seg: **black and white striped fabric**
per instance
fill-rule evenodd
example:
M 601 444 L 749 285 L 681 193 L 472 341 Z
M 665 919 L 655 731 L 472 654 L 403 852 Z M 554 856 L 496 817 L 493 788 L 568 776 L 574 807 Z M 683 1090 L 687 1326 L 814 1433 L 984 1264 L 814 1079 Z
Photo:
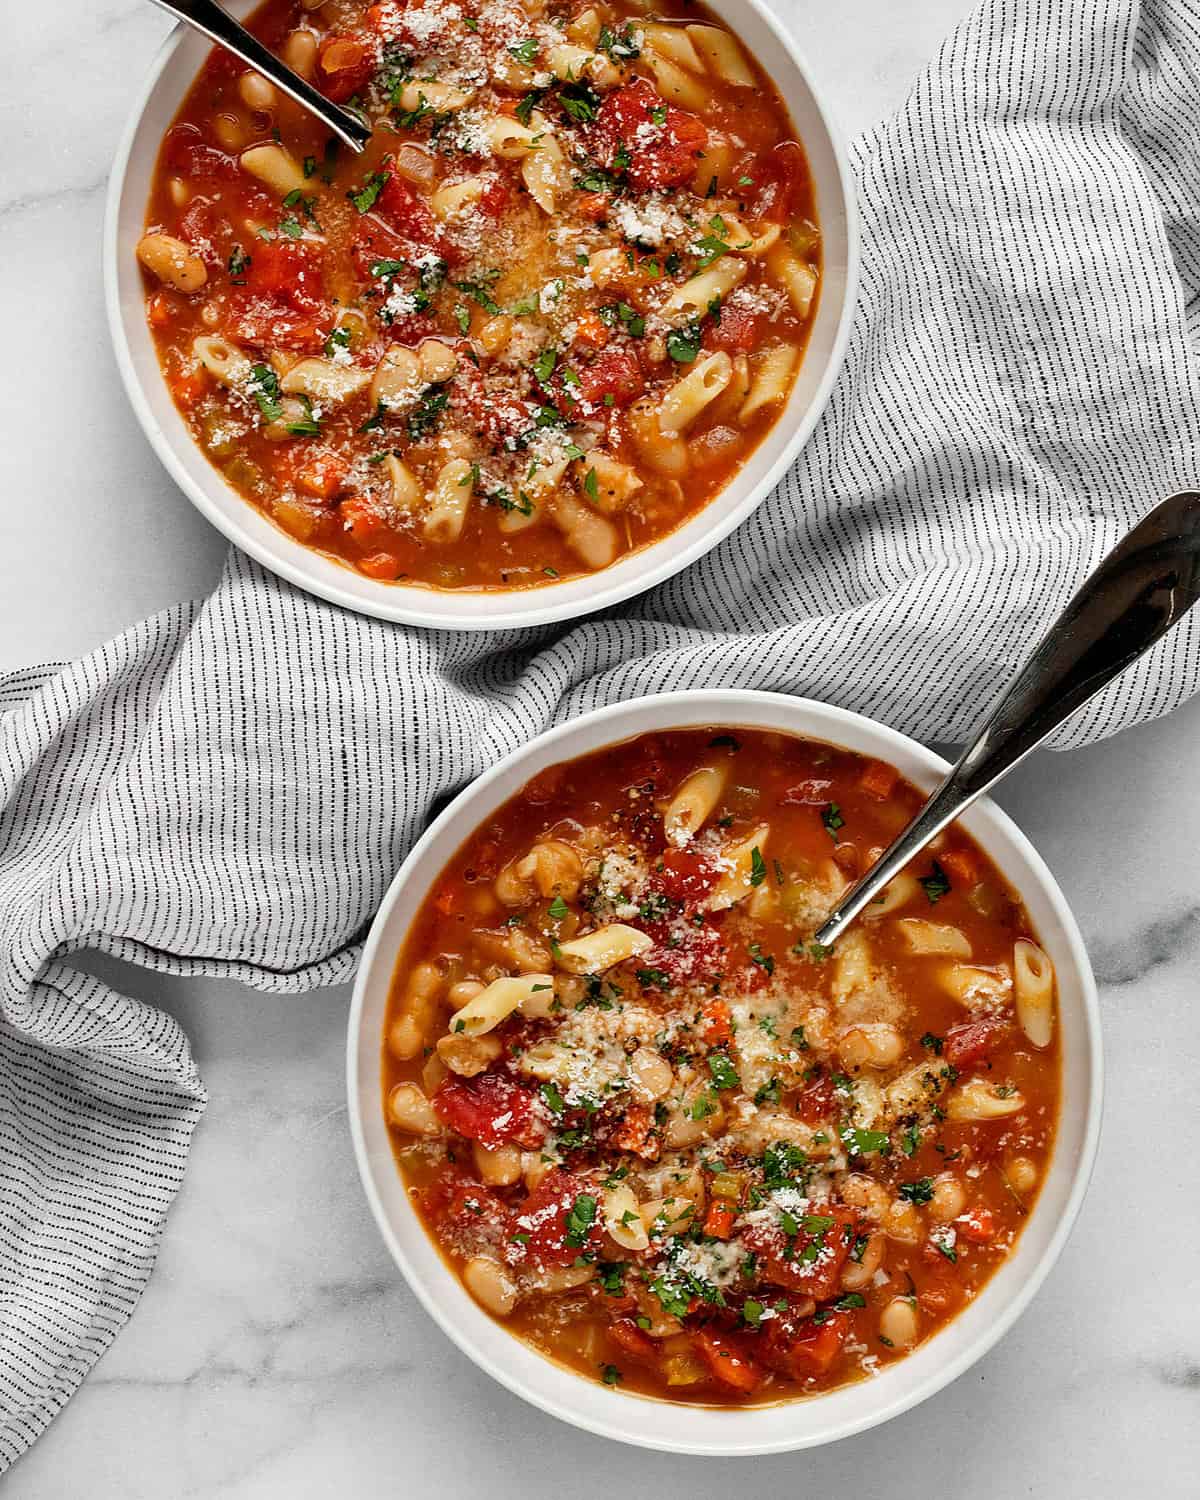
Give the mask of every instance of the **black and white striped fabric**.
M 1164 495 L 1200 479 L 1200 0 L 991 0 L 946 43 L 899 115 L 856 144 L 865 230 L 862 295 L 846 369 L 826 416 L 799 463 L 752 520 L 690 571 L 611 617 L 505 637 L 423 633 L 356 618 L 293 590 L 235 553 L 212 599 L 153 618 L 71 667 L 20 672 L 0 684 L 0 1456 L 8 1463 L 39 1435 L 128 1317 L 148 1277 L 205 1094 L 176 1023 L 72 968 L 71 951 L 90 945 L 162 972 L 229 975 L 261 989 L 298 990 L 349 976 L 364 927 L 433 802 L 551 723 L 602 703 L 659 690 L 715 685 L 784 689 L 858 709 L 923 738 L 962 737 L 1062 602 L 1124 530 Z M 1200 613 L 1071 724 L 1058 743 L 1076 746 L 1174 708 L 1200 684 Z

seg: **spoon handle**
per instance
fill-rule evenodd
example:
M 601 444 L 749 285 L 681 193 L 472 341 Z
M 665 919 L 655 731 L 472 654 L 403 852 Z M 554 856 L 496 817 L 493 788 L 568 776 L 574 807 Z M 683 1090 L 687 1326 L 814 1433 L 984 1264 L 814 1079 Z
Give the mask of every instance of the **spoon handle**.
M 326 99 L 316 88 L 278 58 L 213 0 L 154 0 L 162 9 L 196 29 L 246 62 L 323 123 L 356 153 L 362 151 L 371 135 L 371 129 L 352 113 Z
M 1133 528 L 1085 581 L 972 738 L 956 765 L 876 863 L 853 885 L 815 936 L 815 941 L 828 947 L 929 841 L 1020 762 L 1070 716 L 1176 625 L 1200 596 L 1200 493 L 1184 492 L 1166 499 Z

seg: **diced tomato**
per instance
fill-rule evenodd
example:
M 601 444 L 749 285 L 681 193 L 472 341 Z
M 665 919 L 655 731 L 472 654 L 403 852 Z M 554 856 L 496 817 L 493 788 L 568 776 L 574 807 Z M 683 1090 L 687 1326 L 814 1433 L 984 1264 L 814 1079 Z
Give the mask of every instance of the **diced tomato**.
M 547 1173 L 516 1214 L 519 1232 L 528 1236 L 525 1242 L 526 1254 L 536 1263 L 544 1265 L 570 1265 L 579 1257 L 598 1248 L 603 1235 L 603 1226 L 596 1195 L 583 1180 L 557 1168 Z
M 839 1205 L 814 1204 L 806 1214 L 796 1220 L 797 1232 L 789 1237 L 781 1224 L 752 1224 L 742 1231 L 744 1242 L 758 1256 L 758 1274 L 767 1282 L 822 1300 L 833 1295 L 838 1288 L 843 1268 L 857 1233 L 858 1219 L 853 1212 Z
M 802 1089 L 795 1102 L 795 1110 L 800 1119 L 807 1125 L 816 1126 L 831 1119 L 836 1109 L 836 1093 L 833 1085 L 829 1078 L 824 1076 L 810 1082 Z
M 706 983 L 714 979 L 726 968 L 728 957 L 726 948 L 718 929 L 708 924 L 687 923 L 670 932 L 661 924 L 647 924 L 645 929 L 655 940 L 655 946 L 639 956 L 638 968 L 663 971 L 672 984 Z
M 785 789 L 779 796 L 779 802 L 784 805 L 824 806 L 831 800 L 829 794 L 833 784 L 831 780 L 813 777 L 802 780 Z
M 493 1192 L 454 1168 L 446 1168 L 422 1190 L 421 1205 L 431 1220 L 440 1226 L 496 1230 L 506 1241 L 509 1235 L 511 1216 L 509 1210 Z
M 279 347 L 299 352 L 314 352 L 322 347 L 327 334 L 319 323 L 311 317 L 284 309 L 267 299 L 259 299 L 258 303 L 232 309 L 231 332 L 238 341 L 263 348 Z
M 1009 1025 L 1003 1018 L 992 1016 L 982 1016 L 976 1019 L 960 1022 L 950 1027 L 945 1035 L 943 1053 L 945 1061 L 954 1067 L 960 1068 L 974 1064 L 986 1058 L 1008 1033 Z
M 247 293 L 272 297 L 295 311 L 313 315 L 324 313 L 326 305 L 323 272 L 323 253 L 320 245 L 310 241 L 277 240 L 254 245 L 251 261 L 244 274 L 244 282 Z
M 746 164 L 742 175 L 751 177 L 751 183 L 740 188 L 741 201 L 746 203 L 751 219 L 765 219 L 782 224 L 794 215 L 800 188 L 805 178 L 805 163 L 802 148 L 794 142 L 781 142 L 768 152 L 759 154 Z
M 636 1324 L 632 1318 L 617 1317 L 610 1322 L 608 1330 L 610 1337 L 625 1354 L 639 1362 L 649 1364 L 655 1363 L 658 1357 L 658 1347 Z
M 699 155 L 708 141 L 708 132 L 702 121 L 689 112 L 668 104 L 648 80 L 640 79 L 607 95 L 590 130 L 589 145 L 606 168 L 612 168 L 620 151 L 630 157 L 625 177 L 636 191 L 660 190 L 684 184 L 693 177 Z
M 811 1318 L 790 1329 L 785 1319 L 777 1318 L 764 1325 L 766 1347 L 762 1357 L 775 1368 L 798 1381 L 827 1374 L 841 1350 L 850 1329 L 850 1319 L 845 1313 L 831 1312 L 818 1322 Z
M 348 471 L 347 463 L 328 449 L 318 449 L 307 454 L 296 471 L 295 482 L 296 488 L 309 495 L 327 501 L 335 497 L 344 484 Z
M 718 999 L 710 1002 L 704 1007 L 702 1014 L 701 1039 L 711 1046 L 718 1045 L 729 1042 L 732 1036 L 732 1020 L 730 1008 L 726 1001 Z
M 321 44 L 317 62 L 317 85 L 330 101 L 341 103 L 361 92 L 377 71 L 378 57 L 376 46 L 363 38 L 345 36 L 336 33 L 327 37 Z
M 432 1096 L 433 1107 L 440 1118 L 457 1133 L 492 1150 L 506 1144 L 516 1144 L 531 1149 L 541 1143 L 545 1134 L 544 1126 L 534 1116 L 534 1095 L 502 1073 L 485 1073 L 469 1081 L 453 1077 L 445 1079 Z
M 881 801 L 886 800 L 894 789 L 898 779 L 898 773 L 895 768 L 882 761 L 869 760 L 860 777 L 860 785 L 865 792 Z
M 736 1207 L 720 1199 L 713 1199 L 708 1208 L 703 1226 L 703 1233 L 714 1238 L 728 1239 L 732 1233 L 737 1214 Z
M 956 1229 L 961 1238 L 976 1244 L 987 1244 L 995 1238 L 997 1229 L 995 1217 L 991 1210 L 985 1207 L 978 1207 L 969 1210 L 954 1221 Z
M 724 1385 L 741 1394 L 749 1394 L 758 1389 L 764 1378 L 764 1373 L 748 1351 L 747 1341 L 735 1332 L 719 1332 L 703 1327 L 693 1335 L 693 1342 L 715 1378 Z
M 392 554 L 385 552 L 377 552 L 359 559 L 358 569 L 367 576 L 380 581 L 393 581 L 398 577 L 401 570 L 400 560 Z
M 625 1112 L 611 1139 L 612 1145 L 619 1149 L 629 1151 L 648 1160 L 657 1159 L 661 1152 L 661 1141 L 654 1133 L 654 1115 L 651 1106 L 633 1103 Z
M 703 341 L 706 350 L 724 350 L 732 354 L 749 352 L 760 345 L 765 315 L 737 305 L 727 305 L 720 309 L 719 318 L 709 319 L 705 326 Z
M 662 868 L 656 875 L 655 884 L 671 899 L 693 907 L 698 905 L 706 898 L 718 881 L 720 872 L 714 860 L 699 851 L 671 848 L 662 855 Z
M 592 362 L 578 370 L 579 380 L 578 392 L 582 399 L 594 406 L 605 402 L 606 397 L 612 396 L 612 405 L 625 406 L 642 394 L 646 387 L 645 377 L 636 355 L 631 350 L 607 349 L 600 352 Z

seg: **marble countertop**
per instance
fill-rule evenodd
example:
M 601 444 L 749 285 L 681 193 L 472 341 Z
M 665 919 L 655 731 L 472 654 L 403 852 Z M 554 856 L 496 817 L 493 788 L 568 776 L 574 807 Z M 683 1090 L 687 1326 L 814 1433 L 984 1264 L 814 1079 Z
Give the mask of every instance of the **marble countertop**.
M 824 1450 L 733 1464 L 643 1454 L 579 1433 L 540 1414 L 493 1384 L 446 1340 L 406 1290 L 374 1230 L 354 1172 L 341 1087 L 346 990 L 273 998 L 214 981 L 170 981 L 97 959 L 97 972 L 176 1015 L 187 1029 L 212 1097 L 152 1282 L 132 1321 L 61 1416 L 2 1484 L 24 1500 L 315 1500 L 329 1496 L 599 1497 L 650 1492 L 669 1500 L 736 1492 L 750 1500 L 794 1492 L 897 1500 L 951 1493 L 959 1500 L 1193 1498 L 1200 1469 L 1200 1226 L 1191 1085 L 1200 1070 L 1200 794 L 1200 701 L 1169 719 L 1068 757 L 1036 756 L 998 798 L 1039 845 L 1079 916 L 1101 983 L 1109 1082 L 1104 1135 L 1093 1188 L 1066 1253 L 1034 1305 L 996 1350 L 949 1389 L 885 1427 Z M 139 0 L 98 0 L 86 7 L 11 7 L 0 69 L 0 132 L 8 145 L 0 194 L 0 321 L 11 356 L 0 367 L 0 555 L 0 670 L 78 654 L 142 615 L 210 588 L 225 547 L 160 470 L 121 393 L 103 319 L 98 247 L 104 185 L 131 89 L 168 29 L 163 16 Z M 823 78 L 850 135 L 891 109 L 966 7 L 964 0 L 775 0 Z

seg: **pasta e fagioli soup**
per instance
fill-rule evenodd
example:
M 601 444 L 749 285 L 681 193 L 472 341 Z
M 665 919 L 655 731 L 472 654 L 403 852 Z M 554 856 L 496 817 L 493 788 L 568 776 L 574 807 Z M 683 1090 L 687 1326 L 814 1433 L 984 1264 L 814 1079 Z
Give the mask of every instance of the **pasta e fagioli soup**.
M 922 797 L 886 763 L 785 733 L 715 726 L 649 734 L 542 771 L 467 840 L 426 896 L 399 957 L 384 1029 L 382 1099 L 399 1168 L 426 1229 L 475 1301 L 529 1345 L 605 1386 L 686 1403 L 749 1405 L 808 1395 L 882 1374 L 955 1317 L 1013 1252 L 1050 1164 L 1061 1092 L 1055 973 L 1019 898 L 978 845 L 956 826 L 909 869 L 832 951 L 816 947 L 811 936 L 842 890 L 910 816 Z
M 268 0 L 252 29 L 334 98 L 363 110 L 375 131 L 363 158 L 337 152 L 304 113 L 223 53 L 213 53 L 164 141 L 138 255 L 145 272 L 148 317 L 170 390 L 195 440 L 235 489 L 294 538 L 374 579 L 453 590 L 519 589 L 596 571 L 662 538 L 702 509 L 730 482 L 779 417 L 796 376 L 819 297 L 822 251 L 807 160 L 779 96 L 756 60 L 719 20 L 695 5 L 651 16 L 633 4 L 364 3 L 334 0 L 312 11 L 292 0 Z

